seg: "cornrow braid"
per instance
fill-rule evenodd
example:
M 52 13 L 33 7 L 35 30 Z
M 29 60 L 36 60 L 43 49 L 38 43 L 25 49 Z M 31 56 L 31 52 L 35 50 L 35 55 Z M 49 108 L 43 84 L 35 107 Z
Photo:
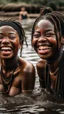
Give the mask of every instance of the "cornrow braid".
M 54 10 L 50 7 L 42 6 L 40 10 L 40 16 L 42 16 L 53 11 Z
M 57 48 L 58 50 L 59 40 L 60 42 L 62 37 L 61 24 L 59 18 L 58 19 L 57 15 L 54 14 L 54 12 L 51 13 L 46 16 L 46 19 L 50 20 L 54 25 L 55 30 L 54 28 L 55 31 L 57 43 Z M 58 32 L 57 33 L 57 31 L 58 31 Z M 59 33 L 59 34 L 58 35 L 58 33 Z
M 57 27 L 57 29 L 59 32 L 58 31 L 59 35 L 59 39 L 58 37 L 57 42 L 63 38 L 64 36 L 64 16 L 60 13 L 56 11 L 51 12 L 49 15 L 51 15 L 54 19 L 56 23 Z M 59 46 L 59 43 L 58 44 Z
M 55 10 L 54 15 L 56 15 L 60 22 L 61 28 L 61 32 L 63 37 L 64 35 L 64 15 L 56 11 Z

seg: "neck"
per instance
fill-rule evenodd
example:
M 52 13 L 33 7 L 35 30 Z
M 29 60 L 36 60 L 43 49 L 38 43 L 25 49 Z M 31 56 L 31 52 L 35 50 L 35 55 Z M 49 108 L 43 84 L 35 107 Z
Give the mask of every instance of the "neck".
M 50 62 L 48 59 L 47 63 L 50 67 L 50 69 L 53 73 L 55 71 L 59 64 L 59 62 L 61 58 L 63 50 L 60 50 L 56 55 L 55 57 L 50 59 Z
M 18 57 L 13 57 L 15 58 L 5 60 L 1 60 L 1 68 L 2 66 L 5 70 L 9 70 L 10 69 L 11 70 L 15 68 L 18 64 Z
M 53 72 L 58 68 L 59 64 L 59 62 L 60 58 L 59 58 L 55 61 L 53 62 L 55 63 L 49 64 L 50 71 Z

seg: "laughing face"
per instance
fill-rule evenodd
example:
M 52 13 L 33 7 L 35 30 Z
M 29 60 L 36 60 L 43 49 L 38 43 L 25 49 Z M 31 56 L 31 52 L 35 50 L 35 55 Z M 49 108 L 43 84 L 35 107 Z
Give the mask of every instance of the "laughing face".
M 40 57 L 40 58 L 45 59 L 51 58 L 54 57 L 57 50 L 56 51 L 57 47 L 56 34 L 55 33 L 54 26 L 50 21 L 42 19 L 43 20 L 39 20 L 36 25 L 34 31 L 32 42 L 32 46 L 33 46 L 35 50 L 38 54 Z
M 20 47 L 20 43 L 19 36 L 16 30 L 10 26 L 6 26 L 8 25 L 4 26 L 1 26 L 0 29 L 0 57 L 4 59 L 8 59 L 13 57 L 17 55 L 18 51 L 18 50 Z

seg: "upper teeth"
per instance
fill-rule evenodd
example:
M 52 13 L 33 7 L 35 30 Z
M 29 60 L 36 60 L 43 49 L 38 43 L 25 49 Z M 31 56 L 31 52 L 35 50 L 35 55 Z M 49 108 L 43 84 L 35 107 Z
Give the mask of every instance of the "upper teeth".
M 9 47 L 2 47 L 1 50 L 11 50 L 11 48 Z

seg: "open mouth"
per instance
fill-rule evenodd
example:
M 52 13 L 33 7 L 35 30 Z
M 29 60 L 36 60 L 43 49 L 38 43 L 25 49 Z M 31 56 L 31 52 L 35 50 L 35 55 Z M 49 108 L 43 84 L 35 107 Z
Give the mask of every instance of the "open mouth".
M 38 45 L 37 50 L 38 53 L 40 54 L 44 54 L 49 53 L 50 49 L 51 49 L 51 45 Z
M 1 51 L 11 51 L 12 50 L 11 47 L 3 47 L 2 46 Z
M 13 48 L 9 47 L 4 46 L 0 48 L 2 54 L 6 54 L 6 55 L 11 53 L 12 49 Z

